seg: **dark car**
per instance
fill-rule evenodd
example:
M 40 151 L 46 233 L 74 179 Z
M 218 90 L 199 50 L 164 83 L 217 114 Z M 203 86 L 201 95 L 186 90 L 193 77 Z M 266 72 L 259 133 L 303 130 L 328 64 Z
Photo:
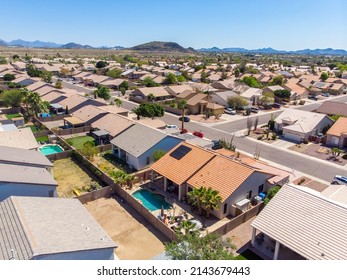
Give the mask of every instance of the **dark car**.
M 190 120 L 190 118 L 186 116 L 183 118 L 184 123 L 185 122 L 189 122 Z M 182 117 L 181 118 L 180 116 L 179 121 L 182 121 Z
M 275 103 L 271 105 L 273 106 L 271 107 L 276 108 L 281 108 L 281 104 L 277 103 Z
M 222 147 L 221 141 L 219 140 L 212 140 L 213 146 L 212 145 L 212 150 L 215 150 L 223 148 Z
M 253 107 L 252 108 L 251 106 L 250 111 L 254 113 L 258 113 L 259 112 L 259 108 Z

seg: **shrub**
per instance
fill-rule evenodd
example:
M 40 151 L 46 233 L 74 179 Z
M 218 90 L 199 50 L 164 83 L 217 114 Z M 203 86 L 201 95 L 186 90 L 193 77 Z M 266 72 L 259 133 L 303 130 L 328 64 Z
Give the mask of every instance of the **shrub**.
M 308 144 L 309 143 L 308 138 L 307 140 L 306 138 L 302 140 L 303 145 L 304 144 Z
M 342 160 L 343 159 L 347 160 L 347 154 L 345 154 L 342 156 Z
M 305 100 L 300 100 L 299 105 L 304 105 L 305 104 Z
M 276 133 L 272 134 L 272 140 L 276 140 L 277 139 L 277 135 L 275 134 Z
M 264 135 L 260 135 L 262 136 L 257 137 L 257 140 L 262 140 L 264 137 Z

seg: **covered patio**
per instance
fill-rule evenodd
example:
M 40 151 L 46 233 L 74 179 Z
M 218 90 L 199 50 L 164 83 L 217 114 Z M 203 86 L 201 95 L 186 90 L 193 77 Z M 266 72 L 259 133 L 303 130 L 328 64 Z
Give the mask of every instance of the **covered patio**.
M 85 122 L 77 117 L 65 117 L 64 120 L 64 126 L 66 127 L 70 127 L 74 128 L 79 127 L 83 127 L 85 124 Z

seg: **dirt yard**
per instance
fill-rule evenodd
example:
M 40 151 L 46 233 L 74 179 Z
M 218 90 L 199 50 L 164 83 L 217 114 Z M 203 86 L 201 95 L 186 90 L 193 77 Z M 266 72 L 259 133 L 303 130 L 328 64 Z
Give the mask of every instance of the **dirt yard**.
M 73 191 L 74 189 L 78 189 L 80 192 L 84 188 L 91 185 L 89 184 L 94 180 L 86 172 L 73 161 L 69 158 L 58 160 L 54 161 L 54 168 L 53 170 L 54 174 L 54 178 L 58 183 L 58 187 L 57 189 L 59 197 L 70 197 L 74 196 Z
M 102 198 L 85 204 L 86 208 L 110 236 L 118 246 L 115 252 L 118 257 L 122 260 L 142 260 L 151 259 L 164 251 L 164 247 L 163 242 L 168 242 L 170 241 L 152 226 L 134 210 L 127 204 L 122 203 L 113 198 Z

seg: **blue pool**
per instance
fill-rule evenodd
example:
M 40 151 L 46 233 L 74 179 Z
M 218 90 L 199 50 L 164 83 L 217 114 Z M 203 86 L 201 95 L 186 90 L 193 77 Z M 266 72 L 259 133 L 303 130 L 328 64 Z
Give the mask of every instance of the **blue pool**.
M 45 155 L 49 155 L 61 152 L 64 150 L 58 145 L 54 145 L 54 144 L 52 145 L 46 145 L 39 148 L 40 151 Z
M 166 202 L 163 196 L 156 194 L 154 194 L 148 190 L 142 189 L 133 193 L 132 196 L 137 199 L 139 199 L 146 208 L 151 211 L 158 210 L 162 208 L 167 209 L 171 208 L 172 205 Z

